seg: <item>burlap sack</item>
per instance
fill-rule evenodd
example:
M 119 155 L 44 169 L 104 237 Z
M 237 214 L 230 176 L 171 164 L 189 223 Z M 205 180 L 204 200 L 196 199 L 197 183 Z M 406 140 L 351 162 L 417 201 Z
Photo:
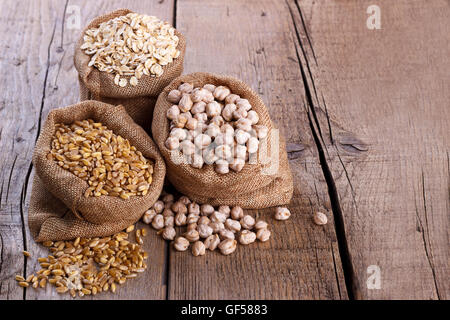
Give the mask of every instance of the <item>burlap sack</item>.
M 54 110 L 50 112 L 37 141 L 33 157 L 35 172 L 29 210 L 29 226 L 35 241 L 64 240 L 82 237 L 107 236 L 115 233 L 138 221 L 144 212 L 156 202 L 161 193 L 165 174 L 165 164 L 155 144 L 142 128 L 135 123 L 127 113 L 123 106 L 115 106 L 92 100 Z M 77 177 L 70 172 L 58 166 L 55 161 L 46 159 L 51 147 L 51 142 L 55 129 L 55 124 L 60 123 L 70 124 L 77 120 L 91 119 L 101 122 L 115 133 L 127 139 L 148 159 L 152 159 L 154 163 L 154 171 L 152 183 L 147 196 L 134 196 L 127 200 L 110 196 L 84 198 L 84 192 L 88 186 L 87 182 Z
M 177 31 L 175 33 L 179 38 L 179 43 L 177 49 L 180 50 L 180 55 L 171 63 L 163 67 L 164 73 L 158 77 L 143 75 L 135 87 L 128 85 L 122 88 L 114 84 L 114 79 L 115 75 L 105 72 L 101 72 L 96 68 L 88 65 L 91 57 L 84 53 L 80 48 L 83 42 L 83 36 L 86 30 L 97 26 L 101 23 L 107 21 L 116 17 L 125 15 L 133 11 L 126 9 L 120 9 L 95 18 L 83 31 L 75 49 L 74 60 L 75 67 L 78 71 L 80 90 L 80 100 L 96 100 L 115 105 L 123 105 L 134 121 L 150 133 L 152 115 L 154 106 L 159 93 L 174 79 L 182 74 L 183 70 L 183 64 L 186 45 L 185 37 Z M 129 80 L 130 77 L 125 77 Z
M 153 137 L 165 160 L 167 168 L 167 176 L 171 183 L 182 193 L 199 203 L 209 203 L 213 205 L 229 205 L 255 209 L 288 204 L 293 195 L 293 180 L 288 161 L 283 136 L 279 135 L 280 139 L 271 136 L 273 131 L 275 135 L 280 132 L 274 128 L 266 107 L 261 99 L 251 88 L 241 81 L 231 77 L 204 73 L 194 73 L 178 77 L 165 88 L 158 98 L 153 116 L 152 131 Z M 201 169 L 197 169 L 186 163 L 176 164 L 178 160 L 171 157 L 170 151 L 165 147 L 165 141 L 169 133 L 169 121 L 166 117 L 166 111 L 172 104 L 167 101 L 167 96 L 170 91 L 177 88 L 183 82 L 193 83 L 194 87 L 210 83 L 216 85 L 224 85 L 229 87 L 233 93 L 249 100 L 254 109 L 260 116 L 260 124 L 266 125 L 269 129 L 267 154 L 273 156 L 262 163 L 262 159 L 258 158 L 258 164 L 246 164 L 240 173 L 231 172 L 224 175 L 216 173 L 211 165 L 206 165 Z M 272 150 L 275 146 L 279 146 L 278 151 L 272 155 Z M 275 172 L 270 172 L 270 168 L 276 168 Z

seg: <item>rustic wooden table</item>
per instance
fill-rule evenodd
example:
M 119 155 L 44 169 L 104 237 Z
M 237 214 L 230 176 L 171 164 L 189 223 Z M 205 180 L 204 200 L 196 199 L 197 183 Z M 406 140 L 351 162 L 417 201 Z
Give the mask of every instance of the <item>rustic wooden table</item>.
M 49 110 L 78 102 L 77 74 L 73 64 L 74 46 L 82 27 L 95 16 L 122 7 L 157 16 L 172 22 L 188 39 L 184 72 L 205 71 L 233 75 L 245 81 L 259 93 L 269 108 L 271 116 L 286 137 L 295 186 L 294 197 L 290 206 L 293 216 L 288 222 L 273 222 L 273 238 L 267 243 L 239 248 L 232 257 L 213 253 L 201 258 L 174 252 L 152 231 L 144 246 L 150 253 L 149 270 L 136 281 L 130 281 L 114 295 L 104 294 L 94 297 L 102 299 L 397 299 L 449 299 L 449 285 L 450 83 L 450 7 L 448 1 L 371 0 L 367 1 L 306 0 L 222 1 L 218 0 L 28 1 L 0 1 L 0 88 L 0 299 L 69 299 L 68 295 L 59 295 L 50 289 L 38 291 L 18 287 L 13 275 L 30 273 L 37 268 L 36 259 L 25 260 L 21 252 L 26 248 L 35 258 L 47 251 L 33 241 L 26 225 L 33 170 L 31 160 L 34 144 Z M 369 30 L 367 8 L 374 3 L 380 8 L 381 29 Z M 329 223 L 323 227 L 315 226 L 310 218 L 316 209 L 328 213 Z M 258 211 L 259 216 L 270 216 L 272 209 Z

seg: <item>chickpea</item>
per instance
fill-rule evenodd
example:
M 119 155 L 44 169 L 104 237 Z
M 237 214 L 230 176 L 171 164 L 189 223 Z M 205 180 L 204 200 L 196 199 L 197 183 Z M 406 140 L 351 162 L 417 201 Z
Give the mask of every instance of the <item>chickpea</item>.
M 193 85 L 189 83 L 185 83 L 181 84 L 178 88 L 178 89 L 180 92 L 189 94 L 190 93 L 193 91 Z
M 175 120 L 180 114 L 180 110 L 178 106 L 177 105 L 173 105 L 167 110 L 166 114 L 167 118 L 171 120 Z
M 174 243 L 174 248 L 178 251 L 186 251 L 188 248 L 190 244 L 188 240 L 186 238 L 179 236 L 181 237 L 177 237 Z
M 254 232 L 247 230 L 243 230 L 240 234 L 239 238 L 239 242 L 244 245 L 247 245 L 252 243 L 256 241 L 257 236 Z
M 214 97 L 215 98 L 220 101 L 222 101 L 231 93 L 229 88 L 225 86 L 220 86 L 216 87 L 213 93 Z
M 180 101 L 182 93 L 178 90 L 177 89 L 173 89 L 168 93 L 167 100 L 172 103 L 176 104 Z
M 192 247 L 192 254 L 195 256 L 200 256 L 205 255 L 206 251 L 206 248 L 203 242 L 201 241 L 195 241 Z

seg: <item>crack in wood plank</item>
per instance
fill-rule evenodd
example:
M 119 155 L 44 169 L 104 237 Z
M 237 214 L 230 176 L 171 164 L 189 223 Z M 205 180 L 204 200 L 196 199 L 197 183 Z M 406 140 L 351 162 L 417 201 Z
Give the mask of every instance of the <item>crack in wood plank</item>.
M 333 245 L 330 241 L 330 246 L 332 254 L 332 258 L 333 262 L 334 270 L 337 284 L 339 296 L 342 301 L 342 297 L 341 292 L 340 283 L 338 275 L 337 267 L 336 262 L 335 255 L 333 247 Z
M 348 246 L 343 217 L 342 210 L 339 203 L 339 198 L 333 176 L 327 162 L 325 155 L 328 151 L 326 147 L 322 147 L 322 142 L 325 146 L 325 141 L 322 134 L 320 123 L 317 116 L 315 104 L 313 100 L 309 83 L 311 82 L 316 99 L 318 101 L 316 89 L 313 78 L 298 27 L 295 21 L 294 14 L 287 0 L 286 0 L 297 37 L 297 42 L 301 49 L 303 56 L 300 56 L 299 51 L 295 48 L 305 91 L 307 111 L 310 127 L 319 155 L 319 159 L 328 188 L 335 224 L 336 233 L 338 244 L 347 291 L 350 300 L 361 297 L 359 286 L 355 278 L 354 268 L 350 252 Z M 305 64 L 310 78 L 307 78 L 303 64 Z
M 44 107 L 46 95 L 46 90 L 49 71 L 50 67 L 51 52 L 51 48 L 54 38 L 57 24 L 55 20 L 51 38 L 48 45 L 47 53 L 47 57 L 46 70 L 44 78 L 42 95 L 38 121 L 38 127 L 35 142 L 38 138 L 40 133 L 41 127 L 43 109 Z
M 5 202 L 8 202 L 9 191 L 10 189 L 11 180 L 13 172 L 17 159 L 18 155 L 16 154 L 14 159 L 13 162 L 12 166 L 10 170 L 7 186 L 7 189 Z
M 438 287 L 433 259 L 430 237 L 429 233 L 428 218 L 428 213 L 426 201 L 425 182 L 424 173 L 422 168 L 422 187 L 423 205 L 425 220 L 426 231 L 424 229 L 422 223 L 418 216 L 422 231 L 422 236 L 424 247 L 426 257 L 431 269 L 432 274 L 435 288 L 436 294 L 439 300 L 441 300 L 441 298 Z M 425 234 L 426 233 L 428 241 L 426 241 Z

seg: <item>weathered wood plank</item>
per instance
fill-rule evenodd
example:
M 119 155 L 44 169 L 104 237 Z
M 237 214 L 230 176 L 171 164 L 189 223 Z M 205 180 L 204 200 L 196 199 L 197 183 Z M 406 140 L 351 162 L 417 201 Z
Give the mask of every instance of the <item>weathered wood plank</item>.
M 448 299 L 450 292 L 448 277 L 449 271 L 448 229 L 449 213 L 449 153 L 450 143 L 448 139 L 450 112 L 449 77 L 450 66 L 448 59 L 450 48 L 448 37 L 450 30 L 448 1 L 376 1 L 381 10 L 381 30 L 370 30 L 366 27 L 367 9 L 374 1 L 298 1 L 288 1 L 303 47 L 299 47 L 302 64 L 311 94 L 310 104 L 318 119 L 314 129 L 322 136 L 321 143 L 338 197 L 336 214 L 342 217 L 350 261 L 349 268 L 355 297 L 365 299 Z M 367 269 L 372 264 L 381 269 L 381 288 L 369 290 L 366 283 L 369 276 Z
M 245 81 L 259 93 L 267 105 L 273 120 L 280 128 L 289 143 L 291 163 L 295 178 L 295 194 L 290 207 L 293 216 L 288 222 L 277 222 L 272 219 L 273 209 L 261 210 L 256 214 L 271 222 L 273 234 L 271 241 L 263 244 L 259 243 L 248 247 L 240 246 L 234 255 L 226 257 L 217 252 L 209 253 L 203 257 L 194 257 L 187 253 L 170 252 L 169 299 L 346 299 L 347 295 L 342 273 L 338 247 L 332 219 L 324 228 L 313 225 L 311 221 L 311 213 L 316 210 L 326 211 L 329 207 L 328 194 L 316 153 L 316 148 L 309 132 L 309 126 L 303 103 L 304 97 L 303 86 L 293 40 L 295 33 L 290 22 L 288 9 L 284 2 L 274 1 L 260 1 L 253 3 L 241 1 L 210 1 L 206 4 L 202 1 L 177 1 L 177 27 L 188 39 L 185 67 L 186 73 L 201 71 L 220 73 L 235 76 Z
M 26 192 L 28 185 L 28 177 L 31 169 L 30 161 L 37 132 L 43 98 L 43 86 L 47 73 L 46 62 L 47 64 L 48 44 L 53 37 L 54 21 L 55 16 L 50 7 L 42 8 L 39 3 L 35 2 L 25 4 L 14 1 L 2 1 L 0 7 L 3 14 L 0 19 L 2 46 L 0 61 L 1 69 L 5 71 L 0 76 L 2 95 L 0 107 L 0 151 L 0 173 L 1 177 L 0 208 L 0 233 L 2 242 L 0 280 L 0 299 L 22 299 L 24 295 L 24 289 L 18 287 L 14 279 L 14 274 L 23 274 L 26 267 L 22 251 L 28 245 L 26 228 L 27 212 Z
M 2 43 L 6 44 L 6 50 L 1 50 L 0 63 L 2 70 L 11 70 L 14 72 L 3 72 L 0 77 L 3 93 L 0 108 L 0 116 L 2 120 L 0 128 L 0 172 L 1 180 L 0 233 L 1 237 L 0 298 L 19 299 L 63 299 L 69 296 L 59 296 L 52 290 L 43 291 L 25 290 L 17 286 L 13 278 L 15 274 L 31 273 L 37 267 L 34 258 L 25 264 L 21 251 L 25 247 L 33 253 L 33 258 L 49 254 L 47 250 L 33 241 L 26 226 L 29 194 L 31 190 L 31 157 L 35 141 L 42 123 L 51 109 L 75 103 L 78 99 L 77 73 L 73 65 L 74 46 L 82 30 L 68 28 L 67 20 L 75 18 L 73 10 L 65 14 L 65 9 L 76 5 L 80 10 L 81 28 L 96 16 L 119 8 L 126 7 L 139 12 L 155 15 L 169 21 L 173 19 L 173 1 L 154 2 L 130 1 L 44 1 L 37 2 L 19 1 L 2 1 L 0 8 L 4 14 L 0 19 Z M 146 238 L 144 246 L 150 253 L 149 270 L 136 281 L 131 281 L 117 292 L 116 298 L 127 299 L 164 299 L 166 295 L 165 278 L 165 244 L 153 234 Z M 107 295 L 100 295 L 96 298 L 104 299 Z

